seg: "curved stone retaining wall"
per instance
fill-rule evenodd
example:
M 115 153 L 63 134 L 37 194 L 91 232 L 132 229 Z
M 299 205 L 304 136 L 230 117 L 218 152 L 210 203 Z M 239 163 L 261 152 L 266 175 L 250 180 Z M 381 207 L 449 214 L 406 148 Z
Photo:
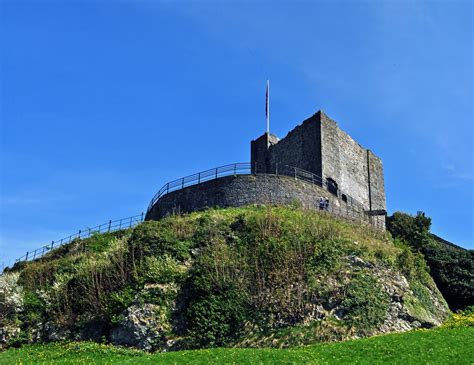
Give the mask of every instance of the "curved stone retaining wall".
M 186 213 L 202 210 L 213 207 L 236 207 L 254 204 L 268 204 L 285 205 L 298 203 L 303 207 L 309 209 L 319 209 L 318 201 L 320 197 L 328 197 L 330 201 L 329 212 L 351 219 L 370 223 L 370 218 L 357 206 L 352 206 L 332 195 L 328 191 L 317 185 L 287 176 L 265 175 L 237 175 L 235 176 L 228 176 L 209 181 L 166 194 L 159 199 L 148 213 L 145 220 L 156 220 L 173 214 Z

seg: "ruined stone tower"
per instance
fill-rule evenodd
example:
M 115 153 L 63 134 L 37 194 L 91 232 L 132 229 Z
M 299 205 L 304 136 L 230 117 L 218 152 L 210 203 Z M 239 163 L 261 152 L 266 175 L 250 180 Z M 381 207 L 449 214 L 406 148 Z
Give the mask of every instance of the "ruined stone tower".
M 348 200 L 348 194 L 363 205 L 364 209 L 376 213 L 381 213 L 386 210 L 383 170 L 381 159 L 369 150 L 361 146 L 337 126 L 336 122 L 331 119 L 321 111 L 318 112 L 288 133 L 286 137 L 280 140 L 276 136 L 266 133 L 251 142 L 251 167 L 253 173 L 262 173 L 271 174 L 283 171 L 286 166 L 296 167 L 310 172 L 322 178 L 321 182 L 326 183 L 330 191 L 344 200 Z

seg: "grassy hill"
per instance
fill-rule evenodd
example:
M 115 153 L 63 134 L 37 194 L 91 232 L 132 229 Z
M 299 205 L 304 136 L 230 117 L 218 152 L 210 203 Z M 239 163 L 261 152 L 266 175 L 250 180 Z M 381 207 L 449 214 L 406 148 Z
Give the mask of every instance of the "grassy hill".
M 20 349 L 10 349 L 0 354 L 0 364 L 42 364 L 46 363 L 65 364 L 149 364 L 153 363 L 166 364 L 267 364 L 418 364 L 471 364 L 474 357 L 474 327 L 468 328 L 443 328 L 431 330 L 421 330 L 399 334 L 393 334 L 332 344 L 321 344 L 289 349 L 249 349 L 225 348 L 150 354 L 142 351 L 125 349 L 88 342 L 41 345 L 26 345 Z
M 306 211 L 296 207 L 255 206 L 199 212 L 184 216 L 175 216 L 156 222 L 145 222 L 132 229 L 93 237 L 66 245 L 33 262 L 18 264 L 0 276 L 0 291 L 6 299 L 0 302 L 3 327 L 0 332 L 0 341 L 8 346 L 63 340 L 91 340 L 129 346 L 149 350 L 176 350 L 215 347 L 288 347 L 365 337 L 385 333 L 438 326 L 450 315 L 447 306 L 430 276 L 423 256 L 405 244 L 391 240 L 389 235 L 366 226 L 337 219 L 323 212 Z

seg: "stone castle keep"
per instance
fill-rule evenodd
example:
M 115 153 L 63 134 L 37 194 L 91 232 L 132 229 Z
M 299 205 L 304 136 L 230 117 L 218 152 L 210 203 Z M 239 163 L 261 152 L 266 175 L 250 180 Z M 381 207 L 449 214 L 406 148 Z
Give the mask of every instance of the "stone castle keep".
M 251 163 L 233 164 L 206 171 L 173 181 L 164 185 L 151 201 L 146 214 L 146 220 L 158 219 L 172 214 L 192 212 L 212 207 L 229 207 L 253 204 L 298 204 L 307 209 L 318 209 L 318 202 L 321 197 L 329 197 L 330 203 L 328 210 L 334 214 L 355 220 L 364 221 L 384 230 L 385 224 L 386 204 L 382 160 L 373 153 L 360 145 L 338 127 L 336 123 L 322 112 L 318 112 L 290 131 L 286 137 L 281 139 L 271 134 L 266 133 L 251 142 Z
M 288 133 L 286 137 L 280 140 L 276 136 L 266 133 L 257 139 L 251 142 L 251 160 L 252 172 L 273 173 L 277 170 L 278 166 L 294 166 L 313 173 L 328 180 L 330 191 L 342 190 L 357 200 L 368 210 L 385 210 L 386 206 L 382 163 L 381 159 L 360 145 L 338 127 L 336 123 L 322 112 L 318 112 Z

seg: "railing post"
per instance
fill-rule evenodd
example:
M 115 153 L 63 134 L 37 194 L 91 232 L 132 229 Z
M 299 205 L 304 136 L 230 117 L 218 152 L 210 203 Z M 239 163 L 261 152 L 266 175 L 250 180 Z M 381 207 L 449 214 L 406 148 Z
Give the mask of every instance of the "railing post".
M 181 183 L 183 189 L 184 187 L 184 176 L 182 179 L 182 185 Z
M 25 261 L 28 261 L 28 257 L 29 253 L 27 250 Z
M 130 217 L 129 229 L 130 227 L 131 229 L 132 223 L 132 217 Z
M 218 168 L 216 168 L 215 171 L 215 177 L 217 180 L 218 176 Z
M 33 260 L 36 258 L 36 248 L 34 251 Z
M 199 171 L 198 176 L 198 184 L 200 184 L 201 174 Z
M 54 239 L 51 243 L 51 251 L 53 249 L 54 243 Z
M 234 176 L 236 176 L 236 165 L 234 162 Z
M 168 194 L 169 192 L 169 183 L 168 182 L 166 186 L 167 186 L 166 192 L 167 191 Z
M 109 220 L 108 227 L 108 232 L 110 232 L 111 228 L 111 222 L 113 221 Z
M 121 229 L 122 225 L 122 219 L 120 219 L 119 224 L 119 231 Z
M 81 237 L 81 230 L 79 230 L 78 235 L 79 240 Z
M 142 211 L 141 213 L 141 221 L 142 223 L 144 218 L 144 214 Z

